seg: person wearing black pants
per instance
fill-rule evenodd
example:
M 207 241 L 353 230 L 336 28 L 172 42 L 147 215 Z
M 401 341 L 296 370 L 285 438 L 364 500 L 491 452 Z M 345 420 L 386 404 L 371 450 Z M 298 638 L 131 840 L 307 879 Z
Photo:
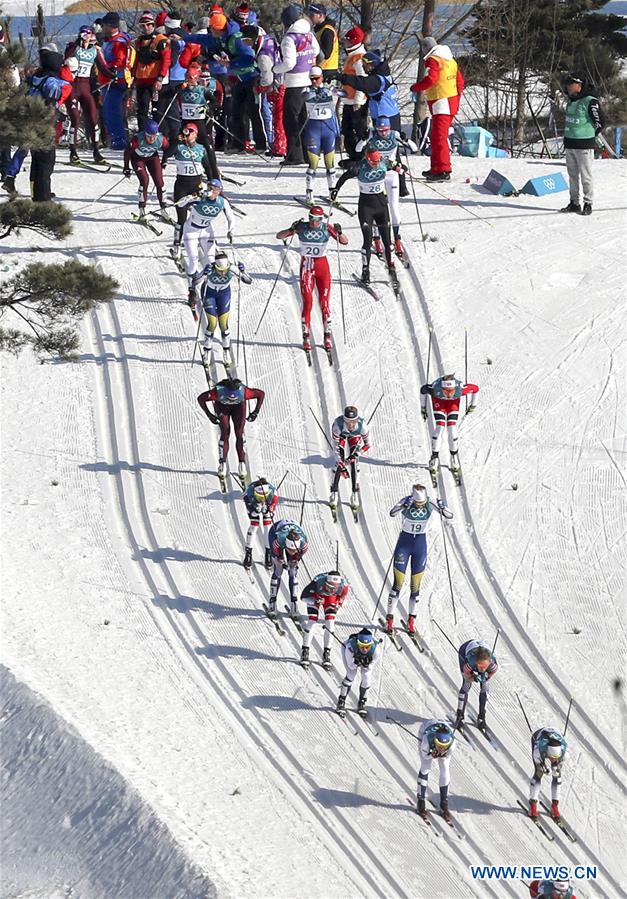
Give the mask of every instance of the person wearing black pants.
M 363 159 L 353 162 L 340 178 L 336 186 L 330 193 L 331 200 L 335 200 L 343 184 L 350 178 L 358 177 L 359 191 L 358 216 L 363 235 L 362 256 L 362 281 L 366 284 L 370 283 L 370 263 L 373 239 L 373 224 L 376 224 L 383 244 L 388 273 L 395 289 L 398 282 L 392 255 L 389 209 L 385 187 L 385 178 L 387 171 L 387 164 L 378 150 L 369 149 Z
M 48 202 L 52 200 L 51 181 L 56 159 L 56 152 L 54 146 L 53 148 L 44 150 L 31 150 L 31 162 L 30 175 L 32 198 L 33 202 Z
M 256 149 L 262 152 L 267 149 L 267 138 L 260 111 L 259 100 L 260 95 L 254 90 L 259 82 L 259 77 L 239 81 L 232 85 L 232 94 L 233 114 L 232 118 L 233 144 L 234 149 L 239 150 L 245 149 L 250 128 L 251 126 Z

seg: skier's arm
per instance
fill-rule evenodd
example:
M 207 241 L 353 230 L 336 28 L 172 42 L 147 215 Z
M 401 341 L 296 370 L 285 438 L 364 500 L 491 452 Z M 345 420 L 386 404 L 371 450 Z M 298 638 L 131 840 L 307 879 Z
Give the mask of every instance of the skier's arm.
M 274 67 L 275 74 L 284 74 L 291 71 L 296 65 L 297 61 L 297 54 L 295 42 L 290 35 L 286 35 L 281 42 L 280 49 L 282 60 L 276 63 Z
M 448 520 L 450 520 L 454 517 L 452 512 L 447 508 L 443 500 L 438 498 L 436 504 L 430 501 L 429 502 L 430 507 L 436 511 L 442 516 Z
M 246 271 L 244 264 L 245 263 L 239 262 L 237 264 L 237 269 L 233 269 L 231 265 L 231 271 L 238 279 L 241 282 L 248 285 L 252 283 L 252 278 Z
M 360 451 L 363 453 L 368 452 L 370 448 L 369 434 L 365 426 L 361 435 L 361 442 Z
M 462 389 L 462 395 L 465 396 L 470 395 L 470 402 L 466 414 L 468 414 L 474 411 L 476 404 L 476 396 L 479 391 L 479 387 L 474 384 L 465 384 Z
M 306 586 L 301 593 L 301 600 L 306 600 L 310 598 L 317 597 L 316 588 L 316 584 L 315 580 L 311 580 Z
M 224 201 L 224 209 L 223 209 L 227 222 L 227 226 L 229 236 L 233 230 L 234 224 L 234 219 L 231 207 L 229 202 L 225 196 Z
M 432 384 L 426 384 L 421 386 L 421 413 L 423 420 L 427 421 L 427 396 L 432 396 Z
M 460 97 L 465 87 L 465 83 L 463 75 L 459 66 L 457 70 L 456 83 L 457 93 Z
M 595 97 L 590 103 L 588 107 L 590 118 L 595 128 L 595 133 L 597 134 L 604 128 L 604 120 L 599 102 Z
M 289 228 L 281 230 L 276 234 L 276 238 L 280 240 L 284 241 L 288 239 L 293 236 L 297 232 L 298 228 L 304 221 L 304 219 L 299 219 L 291 224 Z
M 336 226 L 329 224 L 327 226 L 328 233 L 339 243 L 343 245 L 348 245 L 348 239 L 342 230 L 341 225 L 337 224 Z
M 339 79 L 342 84 L 346 84 L 366 94 L 374 94 L 378 92 L 380 85 L 379 76 L 375 74 L 367 75 L 352 75 L 341 73 Z
M 218 421 L 217 417 L 209 408 L 209 403 L 217 400 L 217 393 L 213 388 L 212 390 L 208 390 L 200 394 L 197 398 L 197 400 L 202 409 L 207 416 L 214 424 Z
M 404 497 L 396 504 L 392 508 L 389 513 L 390 517 L 393 517 L 405 507 L 407 503 L 407 497 Z
M 256 405 L 248 417 L 248 421 L 254 421 L 258 415 L 265 398 L 265 392 L 258 388 L 245 387 L 245 400 L 249 400 L 256 399 Z

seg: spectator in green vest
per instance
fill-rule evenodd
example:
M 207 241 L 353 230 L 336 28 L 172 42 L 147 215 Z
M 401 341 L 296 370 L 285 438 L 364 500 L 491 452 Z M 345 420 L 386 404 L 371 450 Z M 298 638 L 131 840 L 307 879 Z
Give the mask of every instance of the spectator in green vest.
M 572 212 L 588 215 L 592 214 L 593 191 L 592 162 L 594 155 L 594 149 L 597 145 L 597 136 L 602 130 L 604 123 L 599 101 L 592 94 L 585 84 L 584 79 L 575 75 L 570 75 L 565 82 L 567 100 L 565 114 L 565 133 L 564 142 L 566 163 L 569 179 L 570 203 L 560 211 L 568 213 Z M 583 208 L 580 203 L 580 181 L 583 195 Z

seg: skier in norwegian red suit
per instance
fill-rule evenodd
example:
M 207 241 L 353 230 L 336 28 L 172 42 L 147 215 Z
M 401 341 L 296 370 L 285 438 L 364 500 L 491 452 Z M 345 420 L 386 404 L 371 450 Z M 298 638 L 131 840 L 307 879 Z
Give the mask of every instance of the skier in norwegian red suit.
M 433 410 L 435 421 L 435 429 L 432 435 L 432 454 L 429 464 L 431 468 L 439 466 L 439 450 L 445 426 L 448 432 L 449 447 L 452 468 L 458 467 L 458 434 L 457 427 L 459 415 L 459 406 L 463 396 L 470 395 L 471 399 L 466 414 L 474 412 L 479 387 L 474 384 L 464 384 L 455 378 L 454 374 L 449 374 L 421 387 L 421 411 L 423 419 L 427 420 L 427 396 L 431 396 Z
M 347 238 L 342 232 L 340 225 L 334 226 L 325 221 L 325 214 L 322 207 L 314 206 L 310 209 L 308 222 L 302 219 L 293 223 L 290 227 L 277 233 L 277 239 L 285 241 L 294 235 L 298 236 L 301 256 L 300 277 L 300 284 L 303 306 L 302 313 L 303 345 L 306 352 L 311 349 L 310 333 L 314 286 L 317 287 L 320 306 L 323 320 L 325 349 L 331 349 L 332 343 L 330 329 L 330 311 L 329 306 L 331 283 L 330 269 L 326 255 L 330 236 L 344 246 L 349 242 Z

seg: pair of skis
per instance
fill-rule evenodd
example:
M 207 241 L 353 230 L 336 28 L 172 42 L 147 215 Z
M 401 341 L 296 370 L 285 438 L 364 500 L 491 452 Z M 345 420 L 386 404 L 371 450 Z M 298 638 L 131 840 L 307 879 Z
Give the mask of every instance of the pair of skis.
M 437 490 L 438 486 L 438 477 L 442 467 L 448 468 L 453 476 L 456 486 L 461 488 L 462 484 L 462 470 L 459 463 L 455 466 L 440 466 L 438 462 L 435 466 L 429 463 L 428 468 L 432 483 L 433 488 Z
M 334 367 L 333 352 L 334 347 L 332 341 L 329 346 L 323 346 L 324 351 L 327 357 L 328 362 L 330 366 Z M 307 360 L 308 366 L 312 367 L 313 363 L 312 346 L 307 347 L 304 340 L 303 342 L 303 349 L 305 353 Z
M 333 201 L 328 197 L 321 197 L 321 202 L 326 205 L 330 205 L 331 207 L 336 208 L 348 215 L 354 217 L 356 213 L 350 210 L 342 204 L 337 201 L 338 200 Z M 293 200 L 300 205 L 307 209 L 311 209 L 312 206 L 316 205 L 315 201 L 308 201 L 303 198 L 294 196 Z
M 553 816 L 551 810 L 547 804 L 542 801 L 541 806 L 547 813 L 547 815 L 553 822 L 564 834 L 570 842 L 575 843 L 577 839 L 561 816 L 557 817 Z M 554 837 L 544 825 L 543 821 L 538 817 L 530 817 L 529 810 L 521 800 L 517 798 L 517 803 L 523 811 L 525 815 L 549 841 L 554 841 Z
M 398 651 L 402 651 L 402 646 L 398 638 L 399 631 L 394 627 L 391 632 L 387 630 L 387 623 L 382 617 L 378 619 L 381 628 L 384 633 L 390 640 Z M 410 632 L 405 621 L 401 619 L 401 632 L 409 638 L 419 652 L 424 653 L 425 647 L 422 642 L 419 634 Z
M 266 616 L 272 623 L 280 636 L 285 636 L 287 632 L 281 625 L 276 609 L 272 611 L 266 602 L 262 603 L 262 608 Z M 303 635 L 303 629 L 301 620 L 297 613 L 292 610 L 289 606 L 285 605 L 285 610 L 291 620 L 301 635 Z
M 351 502 L 350 506 L 353 517 L 354 523 L 359 523 L 359 515 L 361 511 L 361 505 Z M 337 503 L 329 502 L 329 506 L 332 516 L 334 523 L 338 523 L 338 510 Z

